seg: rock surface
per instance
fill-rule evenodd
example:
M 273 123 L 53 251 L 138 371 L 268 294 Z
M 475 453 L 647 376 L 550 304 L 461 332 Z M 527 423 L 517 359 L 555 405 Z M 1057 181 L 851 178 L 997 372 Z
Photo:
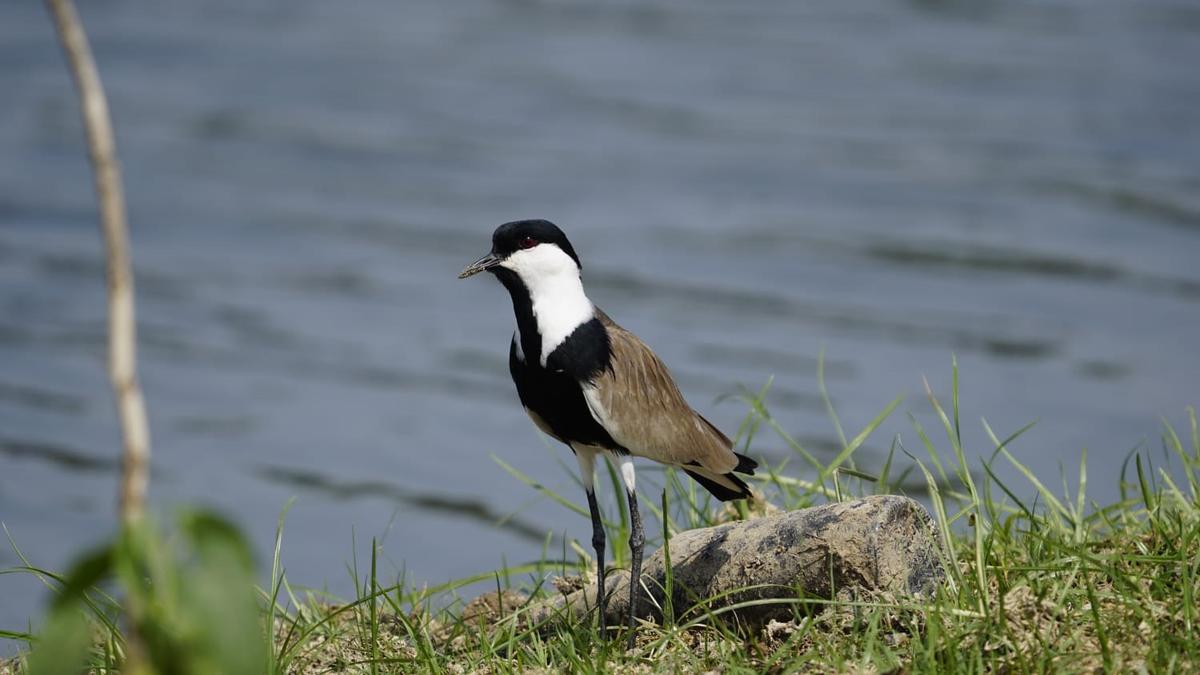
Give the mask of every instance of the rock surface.
M 832 504 L 679 533 L 670 540 L 670 557 L 673 570 L 672 605 L 678 618 L 703 599 L 716 598 L 705 605 L 712 610 L 755 600 L 808 597 L 831 598 L 842 591 L 858 589 L 904 595 L 928 594 L 944 577 L 936 531 L 926 510 L 912 499 L 896 496 L 874 496 L 859 500 Z M 660 620 L 664 604 L 666 573 L 664 549 L 657 550 L 644 564 L 642 581 L 645 590 L 635 613 L 642 618 Z M 594 608 L 597 588 L 593 585 L 529 608 L 529 620 L 546 621 L 566 613 L 578 619 Z M 607 624 L 620 626 L 628 608 L 629 574 L 623 569 L 608 573 Z M 793 609 L 786 603 L 752 605 L 731 611 L 740 622 L 761 626 L 773 619 L 791 618 Z

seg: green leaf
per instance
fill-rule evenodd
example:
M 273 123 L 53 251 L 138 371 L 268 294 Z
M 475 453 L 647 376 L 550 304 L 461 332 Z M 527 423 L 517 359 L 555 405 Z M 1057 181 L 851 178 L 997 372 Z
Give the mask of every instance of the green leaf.
M 195 673 L 227 673 L 233 675 L 259 673 L 267 657 L 267 648 L 259 619 L 260 613 L 256 597 L 252 556 L 249 547 L 235 526 L 212 512 L 197 511 L 185 514 L 182 520 L 183 529 L 195 553 L 195 561 L 188 573 L 183 588 L 183 606 L 187 616 L 189 651 L 195 660 L 192 664 Z
M 53 603 L 53 608 L 66 607 L 76 607 L 85 592 L 96 585 L 105 577 L 111 573 L 113 566 L 113 548 L 106 545 L 85 555 L 76 562 L 63 580 L 63 585 Z
M 38 639 L 37 644 L 29 658 L 28 671 L 29 675 L 62 675 L 68 673 L 77 673 L 85 670 L 87 658 L 91 644 L 91 624 L 82 608 L 82 603 L 77 600 L 72 602 L 56 603 Z

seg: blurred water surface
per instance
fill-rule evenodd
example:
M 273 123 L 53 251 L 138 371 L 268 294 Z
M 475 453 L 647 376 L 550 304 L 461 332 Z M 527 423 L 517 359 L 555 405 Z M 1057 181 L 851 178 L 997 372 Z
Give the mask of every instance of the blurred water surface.
M 1181 422 L 1200 373 L 1200 6 L 1187 1 L 726 3 L 549 1 L 360 3 L 112 0 L 82 3 L 115 116 L 128 190 L 139 284 L 142 370 L 154 435 L 153 499 L 164 513 L 177 503 L 211 503 L 243 523 L 265 556 L 280 509 L 294 495 L 283 553 L 292 580 L 348 593 L 352 539 L 385 534 L 383 553 L 418 583 L 440 581 L 538 557 L 546 531 L 586 538 L 590 525 L 502 473 L 490 452 L 575 499 L 568 453 L 542 441 L 520 411 L 505 368 L 512 312 L 504 291 L 486 277 L 458 283 L 456 271 L 487 249 L 493 226 L 518 217 L 548 217 L 566 228 L 581 255 L 591 297 L 663 355 L 695 406 L 733 432 L 745 406 L 716 398 L 775 376 L 772 409 L 785 426 L 819 455 L 838 447 L 816 387 L 816 356 L 826 348 L 828 387 L 850 434 L 896 396 L 931 429 L 921 381 L 946 395 L 952 353 L 962 366 L 965 434 L 973 453 L 987 452 L 981 415 L 1003 435 L 1034 419 L 1039 423 L 1013 450 L 1053 486 L 1087 447 L 1094 494 L 1109 498 L 1126 452 L 1144 442 L 1156 446 L 1160 414 Z M 104 369 L 103 266 L 74 96 L 40 2 L 4 2 L 0 20 L 0 518 L 33 562 L 61 570 L 69 554 L 111 529 L 118 440 Z M 0 628 L 21 629 L 43 593 L 32 578 L 0 577 Z M 896 433 L 913 451 L 921 447 L 903 414 L 896 414 L 858 459 L 867 471 Z M 782 442 L 764 436 L 757 450 L 776 462 L 787 455 Z M 0 568 L 16 564 L 12 551 L 0 545 Z

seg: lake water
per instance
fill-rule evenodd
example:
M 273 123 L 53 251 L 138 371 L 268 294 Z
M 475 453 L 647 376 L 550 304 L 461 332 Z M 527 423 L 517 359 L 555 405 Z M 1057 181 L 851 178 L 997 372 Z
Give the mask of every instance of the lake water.
M 816 358 L 825 348 L 830 393 L 851 435 L 900 393 L 908 398 L 857 459 L 869 472 L 895 434 L 918 453 L 907 410 L 933 430 L 921 378 L 946 398 L 953 354 L 961 365 L 963 418 L 971 453 L 987 452 L 981 416 L 1002 434 L 1039 422 L 1012 450 L 1053 486 L 1087 447 L 1094 495 L 1112 498 L 1122 459 L 1139 443 L 1157 447 L 1161 415 L 1181 424 L 1186 406 L 1200 404 L 1200 5 L 1190 1 L 722 3 L 572 0 L 489 2 L 163 2 L 115 0 L 83 3 L 118 128 L 137 259 L 142 374 L 155 441 L 152 497 L 160 513 L 187 502 L 213 505 L 237 519 L 266 556 L 279 512 L 294 495 L 282 551 L 292 581 L 349 593 L 345 564 L 373 535 L 412 582 L 433 583 L 539 557 L 546 531 L 587 540 L 591 525 L 503 473 L 493 454 L 579 502 L 568 453 L 541 440 L 520 410 L 505 367 L 513 321 L 507 295 L 489 278 L 456 281 L 458 270 L 487 250 L 495 224 L 536 216 L 562 224 L 582 257 L 592 299 L 660 352 L 694 405 L 732 433 L 746 406 L 720 396 L 776 378 L 770 405 L 783 426 L 824 457 L 838 446 L 816 386 Z M 74 96 L 41 2 L 3 2 L 0 17 L 0 519 L 33 562 L 55 569 L 112 528 L 118 437 L 104 367 L 103 263 Z M 0 576 L 0 628 L 19 629 L 39 610 L 44 591 L 32 578 Z M 756 451 L 774 462 L 787 456 L 783 443 L 764 435 Z M 0 546 L 0 569 L 17 563 L 8 546 Z

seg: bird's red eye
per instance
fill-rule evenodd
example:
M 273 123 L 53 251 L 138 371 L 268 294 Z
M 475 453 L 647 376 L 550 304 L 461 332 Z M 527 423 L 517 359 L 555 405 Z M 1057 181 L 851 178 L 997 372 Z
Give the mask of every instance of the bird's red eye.
M 528 249 L 532 248 L 538 244 L 537 240 L 530 236 L 526 236 L 520 241 L 519 245 L 521 249 Z

